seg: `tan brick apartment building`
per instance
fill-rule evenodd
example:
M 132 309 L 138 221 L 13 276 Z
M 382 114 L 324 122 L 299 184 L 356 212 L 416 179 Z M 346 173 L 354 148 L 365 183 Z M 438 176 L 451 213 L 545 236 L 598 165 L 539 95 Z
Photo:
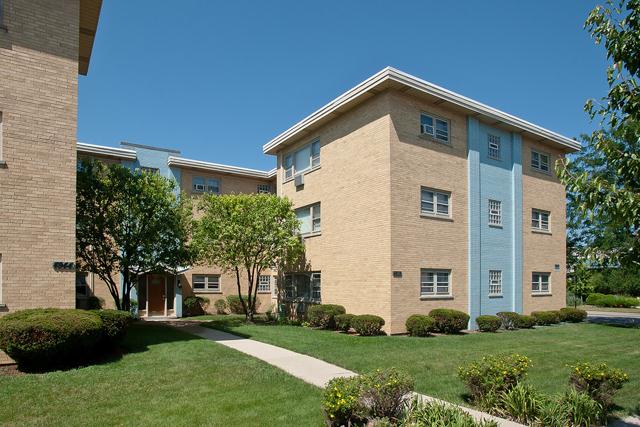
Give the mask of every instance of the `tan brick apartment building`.
M 78 74 L 87 74 L 101 4 L 101 0 L 0 0 L 0 313 L 31 307 L 53 306 L 75 307 L 74 272 L 70 266 L 75 260 L 75 182 Z

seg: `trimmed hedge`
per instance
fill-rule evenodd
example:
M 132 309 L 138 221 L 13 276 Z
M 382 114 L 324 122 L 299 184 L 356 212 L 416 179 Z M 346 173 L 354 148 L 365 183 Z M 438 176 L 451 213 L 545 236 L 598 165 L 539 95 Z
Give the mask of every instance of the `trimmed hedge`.
M 194 295 L 184 298 L 183 303 L 183 311 L 185 316 L 197 316 L 205 314 L 206 312 L 205 308 L 210 302 L 208 298 Z
M 586 300 L 586 304 L 591 305 L 603 307 L 631 308 L 640 305 L 640 300 L 636 298 L 616 295 L 608 295 L 597 293 L 593 293 L 588 296 Z
M 125 335 L 128 327 L 133 319 L 130 313 L 125 311 L 113 310 L 108 309 L 106 310 L 102 310 L 96 311 L 102 322 L 103 340 L 105 345 L 113 345 L 121 342 Z
M 336 326 L 336 329 L 340 330 L 344 332 L 348 332 L 351 328 L 352 322 L 355 315 L 351 314 L 339 314 L 334 317 Z
M 558 311 L 535 311 L 530 314 L 535 320 L 537 325 L 549 325 L 558 324 L 560 321 L 560 316 Z
M 242 304 L 238 295 L 228 295 L 226 298 L 228 308 L 232 314 L 245 314 Z M 260 306 L 260 299 L 256 299 L 255 310 L 257 312 Z M 248 301 L 248 295 L 243 295 L 242 297 L 246 305 Z
M 457 333 L 467 328 L 470 317 L 465 313 L 457 310 L 440 308 L 442 309 L 435 309 L 430 311 L 429 316 L 435 320 L 436 328 L 439 331 L 443 333 Z
M 520 315 L 517 321 L 517 328 L 524 329 L 529 329 L 533 328 L 536 324 L 536 319 L 529 315 Z
M 587 316 L 587 312 L 584 310 L 568 307 L 560 309 L 559 314 L 560 312 L 560 320 L 564 322 L 578 323 L 584 321 Z
M 518 322 L 521 315 L 515 312 L 499 312 L 495 315 L 500 318 L 502 323 L 502 327 L 507 330 L 512 330 L 518 328 Z
M 309 307 L 307 314 L 307 318 L 311 326 L 326 329 L 335 329 L 336 325 L 335 316 L 347 313 L 345 309 L 342 305 L 328 304 L 319 304 Z
M 380 335 L 382 327 L 385 323 L 384 319 L 375 315 L 365 314 L 356 316 L 352 320 L 351 325 L 356 332 L 362 336 L 371 336 Z
M 219 299 L 214 302 L 214 308 L 216 309 L 216 313 L 219 314 L 226 314 L 226 311 L 228 307 L 227 301 L 224 299 Z
M 103 323 L 98 312 L 72 309 L 28 309 L 9 314 L 0 319 L 0 348 L 16 361 L 21 370 L 43 370 L 49 368 L 78 364 L 89 357 L 104 338 Z
M 408 317 L 405 324 L 407 331 L 410 336 L 421 337 L 429 336 L 435 329 L 435 321 L 431 316 L 415 314 Z
M 503 322 L 501 318 L 497 316 L 489 315 L 481 315 L 476 318 L 476 322 L 478 326 L 478 330 L 485 332 L 495 332 L 502 326 Z

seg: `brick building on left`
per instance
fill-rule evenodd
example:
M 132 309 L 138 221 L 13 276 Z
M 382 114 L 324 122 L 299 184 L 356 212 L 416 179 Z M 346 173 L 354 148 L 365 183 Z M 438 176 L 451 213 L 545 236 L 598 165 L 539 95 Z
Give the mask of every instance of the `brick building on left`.
M 73 269 L 75 258 L 75 225 L 76 149 L 78 74 L 87 74 L 101 7 L 101 0 L 0 0 L 0 314 L 26 308 L 47 306 L 75 308 L 75 273 Z

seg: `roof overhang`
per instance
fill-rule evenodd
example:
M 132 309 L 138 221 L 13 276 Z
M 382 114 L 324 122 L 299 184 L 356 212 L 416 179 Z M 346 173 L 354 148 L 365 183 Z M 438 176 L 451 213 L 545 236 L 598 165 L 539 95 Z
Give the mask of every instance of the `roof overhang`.
M 117 159 L 136 160 L 137 156 L 135 151 L 133 150 L 111 147 L 101 146 L 97 145 L 78 142 L 77 145 L 77 152 L 83 154 L 92 156 L 107 157 Z
M 80 0 L 79 33 L 78 66 L 78 72 L 82 75 L 87 75 L 93 46 L 98 24 L 102 2 L 102 0 Z
M 500 126 L 538 141 L 558 146 L 568 152 L 580 150 L 581 146 L 579 142 L 546 129 L 519 118 L 433 84 L 391 67 L 387 67 L 336 98 L 277 136 L 263 146 L 263 153 L 268 154 L 275 154 L 289 144 L 311 133 L 326 123 L 375 95 L 389 89 L 395 89 L 428 98 L 436 104 L 445 104 L 449 107 L 493 125 Z
M 181 167 L 203 171 L 234 175 L 256 178 L 266 179 L 270 179 L 275 176 L 276 170 L 265 171 L 226 165 L 201 161 L 172 156 L 169 156 L 168 161 L 169 166 Z

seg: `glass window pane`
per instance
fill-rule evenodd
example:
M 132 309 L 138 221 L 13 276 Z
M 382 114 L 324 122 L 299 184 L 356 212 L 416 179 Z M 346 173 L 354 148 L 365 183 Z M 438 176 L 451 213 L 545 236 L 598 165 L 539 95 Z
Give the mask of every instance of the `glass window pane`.
M 301 149 L 296 152 L 294 158 L 294 168 L 296 173 L 303 171 L 310 168 L 311 156 L 311 145 L 307 145 Z
M 303 234 L 311 232 L 311 211 L 310 207 L 301 208 L 296 210 L 297 219 L 301 222 L 300 226 L 300 230 L 301 234 Z

